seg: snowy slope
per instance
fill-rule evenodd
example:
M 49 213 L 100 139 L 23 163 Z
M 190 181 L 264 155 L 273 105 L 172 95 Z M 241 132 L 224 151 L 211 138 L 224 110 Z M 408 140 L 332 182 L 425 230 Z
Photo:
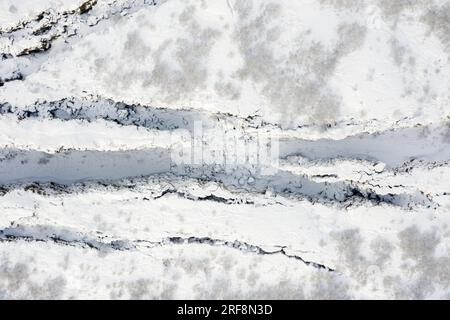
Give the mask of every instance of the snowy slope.
M 450 2 L 446 0 L 299 1 L 179 0 L 86 0 L 0 1 L 0 298 L 214 299 L 229 298 L 316 299 L 450 299 Z

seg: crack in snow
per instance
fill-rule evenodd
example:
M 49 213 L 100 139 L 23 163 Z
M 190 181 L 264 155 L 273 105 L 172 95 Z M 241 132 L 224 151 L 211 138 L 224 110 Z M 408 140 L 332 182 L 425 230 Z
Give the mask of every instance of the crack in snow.
M 207 237 L 198 237 L 192 236 L 184 238 L 176 236 L 163 238 L 161 241 L 137 240 L 122 240 L 118 239 L 107 241 L 108 237 L 97 232 L 98 238 L 92 238 L 81 233 L 62 228 L 38 225 L 36 226 L 23 226 L 16 224 L 17 225 L 0 230 L 0 242 L 26 241 L 31 242 L 53 242 L 57 244 L 69 246 L 77 246 L 97 250 L 107 250 L 124 251 L 133 250 L 142 251 L 142 248 L 150 249 L 156 246 L 182 245 L 197 244 L 212 246 L 220 246 L 238 250 L 245 253 L 250 253 L 260 255 L 274 255 L 279 254 L 288 258 L 296 260 L 308 266 L 318 269 L 322 269 L 332 272 L 336 270 L 322 264 L 315 262 L 306 260 L 300 256 L 286 253 L 285 246 L 278 250 L 268 251 L 259 246 L 237 240 L 231 241 L 218 239 Z

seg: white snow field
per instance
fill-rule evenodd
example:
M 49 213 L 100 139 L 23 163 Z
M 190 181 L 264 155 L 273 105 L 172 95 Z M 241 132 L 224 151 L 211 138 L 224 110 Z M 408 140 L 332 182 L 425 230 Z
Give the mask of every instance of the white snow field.
M 446 0 L 51 0 L 0 0 L 0 299 L 450 299 L 450 1 Z

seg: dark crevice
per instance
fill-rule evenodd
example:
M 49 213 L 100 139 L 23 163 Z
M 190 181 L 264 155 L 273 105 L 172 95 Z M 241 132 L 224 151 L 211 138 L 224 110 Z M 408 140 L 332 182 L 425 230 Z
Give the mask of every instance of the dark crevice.
M 48 194 L 72 192 L 83 192 L 99 186 L 113 188 L 118 190 L 126 188 L 131 189 L 157 182 L 172 185 L 172 181 L 201 183 L 207 181 L 216 183 L 227 191 L 243 197 L 225 198 L 212 194 L 204 196 L 197 196 L 178 190 L 174 187 L 165 188 L 157 196 L 153 195 L 145 199 L 157 199 L 172 194 L 194 201 L 212 201 L 227 204 L 254 204 L 253 201 L 245 199 L 245 195 L 264 195 L 269 191 L 275 195 L 298 201 L 306 200 L 312 203 L 316 203 L 347 208 L 354 205 L 362 205 L 368 201 L 375 205 L 388 204 L 410 210 L 417 205 L 435 209 L 440 206 L 433 201 L 432 197 L 421 192 L 413 194 L 379 194 L 369 189 L 360 189 L 354 183 L 338 182 L 314 182 L 303 176 L 295 175 L 281 171 L 271 176 L 264 176 L 254 175 L 255 183 L 251 185 L 239 185 L 237 177 L 223 171 L 208 170 L 208 167 L 193 168 L 188 174 L 178 174 L 169 171 L 151 174 L 138 174 L 142 171 L 136 171 L 136 176 L 112 179 L 90 177 L 88 181 L 57 182 L 65 177 L 55 178 L 49 178 L 45 172 L 41 182 L 36 177 L 38 171 L 34 170 L 34 182 L 22 182 L 0 183 L 6 191 L 20 188 L 44 195 Z M 54 154 L 49 158 L 44 154 L 40 157 L 33 156 L 34 159 L 46 159 L 40 166 L 47 166 L 54 161 L 56 166 L 61 161 L 67 163 L 71 161 L 71 152 L 63 152 Z M 23 165 L 33 164 L 23 157 L 24 153 L 20 151 L 3 153 L 0 162 L 8 161 L 27 162 Z M 104 154 L 95 161 L 99 167 L 96 171 L 96 175 L 107 175 L 101 171 L 102 163 L 99 159 L 106 159 L 112 161 L 126 155 L 122 153 L 109 152 Z M 74 151 L 74 160 L 85 154 L 84 158 L 94 156 L 98 153 Z M 65 169 L 66 174 L 76 174 L 78 167 Z M 150 155 L 147 150 L 141 155 L 146 158 Z M 95 170 L 91 166 L 89 170 Z M 122 167 L 116 167 L 117 171 Z M 269 195 L 268 199 L 273 199 Z M 129 155 L 134 153 L 128 152 Z
M 38 45 L 34 47 L 26 48 L 17 54 L 18 57 L 37 53 L 42 52 L 44 52 L 50 49 L 51 47 L 51 42 L 52 40 L 45 39 L 41 39 L 39 45 Z
M 78 8 L 79 15 L 80 14 L 84 14 L 88 12 L 97 4 L 97 0 L 89 0 L 85 2 Z
M 48 18 L 49 21 L 47 25 L 40 26 L 34 31 L 38 30 L 42 28 L 51 27 L 59 22 L 62 16 L 66 17 L 71 15 L 78 14 L 83 14 L 88 12 L 97 4 L 97 0 L 88 0 L 80 5 L 77 9 L 64 11 L 59 13 L 54 13 L 50 10 L 41 12 L 33 18 L 29 20 L 19 22 L 15 26 L 4 29 L 0 29 L 0 35 L 9 34 L 22 30 L 26 28 L 32 24 L 41 22 L 44 18 Z M 34 35 L 39 35 L 39 31 L 38 33 L 31 33 Z
M 297 260 L 309 266 L 319 269 L 323 269 L 327 271 L 335 271 L 335 270 L 322 264 L 306 260 L 299 256 L 286 253 L 285 249 L 284 247 L 278 250 L 272 251 L 267 251 L 262 248 L 261 247 L 236 240 L 234 241 L 228 241 L 206 237 L 189 237 L 185 238 L 179 237 L 169 237 L 160 242 L 161 245 L 172 244 L 190 244 L 194 243 L 199 244 L 205 244 L 213 246 L 225 246 L 231 248 L 237 249 L 241 251 L 254 253 L 260 255 L 270 255 L 281 254 L 289 258 Z
M 124 240 L 118 240 L 108 241 L 106 236 L 99 234 L 98 239 L 93 239 L 79 233 L 57 228 L 40 226 L 34 227 L 25 227 L 18 225 L 0 230 L 0 242 L 13 242 L 17 241 L 40 242 L 51 242 L 62 245 L 76 247 L 80 247 L 98 250 L 105 250 L 126 251 L 144 249 L 142 248 L 150 249 L 158 246 L 200 244 L 205 245 L 232 248 L 247 253 L 259 255 L 273 255 L 280 254 L 290 259 L 294 259 L 306 265 L 314 268 L 332 272 L 336 270 L 322 264 L 306 260 L 300 256 L 286 253 L 285 248 L 273 251 L 268 251 L 259 246 L 236 240 L 230 241 L 206 237 L 169 237 L 165 238 L 160 241 L 136 240 L 132 241 Z
M 227 124 L 231 123 L 253 129 L 282 129 L 278 124 L 267 122 L 259 115 L 252 115 L 244 117 L 225 112 L 210 113 L 202 110 L 198 110 L 182 108 L 175 109 L 139 104 L 128 104 L 123 102 L 92 95 L 84 98 L 80 98 L 70 97 L 54 101 L 41 101 L 27 107 L 28 110 L 32 110 L 36 113 L 38 117 L 63 120 L 82 120 L 90 122 L 97 120 L 102 120 L 109 121 L 126 126 L 131 125 L 135 126 L 161 130 L 187 129 L 192 130 L 194 121 L 203 120 L 203 123 Z M 23 109 L 18 109 L 6 102 L 0 103 L 0 113 L 11 113 L 17 115 L 20 120 L 28 118 Z M 298 127 L 316 127 L 316 125 L 312 124 Z
M 13 114 L 17 116 L 19 120 L 34 118 L 58 119 L 63 121 L 80 120 L 90 122 L 98 120 L 102 120 L 114 122 L 120 125 L 128 126 L 128 125 L 161 130 L 172 130 L 181 128 L 186 129 L 192 129 L 194 121 L 210 116 L 208 114 L 197 111 L 185 110 L 177 110 L 139 105 L 130 105 L 120 102 L 115 102 L 111 100 L 92 97 L 92 99 L 64 99 L 57 101 L 45 102 L 39 102 L 25 109 L 18 109 L 7 103 L 0 103 L 0 114 Z
M 222 197 L 212 194 L 205 196 L 194 196 L 194 195 L 172 189 L 167 189 L 160 193 L 161 194 L 152 198 L 154 199 L 158 199 L 163 197 L 169 194 L 174 194 L 178 196 L 179 197 L 187 199 L 194 201 L 210 201 L 218 203 L 227 204 L 237 204 L 235 203 L 244 204 L 254 204 L 254 202 L 250 200 L 246 199 L 232 198 L 226 198 Z
M 115 15 L 122 13 L 122 10 L 129 9 L 130 5 L 125 3 L 111 3 L 106 13 L 96 16 L 94 15 L 96 21 L 92 23 L 88 23 L 84 15 L 88 14 L 94 7 L 97 3 L 97 0 L 88 0 L 83 3 L 77 8 L 73 10 L 67 10 L 60 12 L 55 12 L 50 9 L 39 13 L 36 17 L 26 21 L 21 21 L 14 26 L 4 29 L 0 29 L 0 36 L 5 35 L 9 36 L 13 41 L 20 37 L 21 38 L 32 39 L 38 37 L 40 45 L 33 47 L 27 48 L 19 52 L 16 56 L 25 56 L 45 52 L 50 49 L 53 41 L 64 36 L 68 38 L 74 36 L 79 28 L 86 24 L 89 28 L 97 25 L 100 21 L 108 19 Z M 153 6 L 157 5 L 156 0 L 144 1 L 143 5 L 149 5 Z M 70 34 L 68 31 L 68 25 L 76 27 Z M 12 58 L 14 55 L 8 55 L 8 58 Z M 136 10 L 141 7 L 137 6 Z
M 24 79 L 23 75 L 19 72 L 17 71 L 8 77 L 4 78 L 1 78 L 0 76 L 0 87 L 2 87 L 5 83 L 13 81 L 20 81 Z M 1 111 L 0 113 L 1 115 Z

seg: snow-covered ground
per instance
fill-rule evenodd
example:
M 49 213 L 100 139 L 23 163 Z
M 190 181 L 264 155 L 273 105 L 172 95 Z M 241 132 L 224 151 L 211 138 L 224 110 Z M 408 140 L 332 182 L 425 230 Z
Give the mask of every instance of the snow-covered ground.
M 0 0 L 0 298 L 35 299 L 214 299 L 229 298 L 318 299 L 450 299 L 450 1 L 446 0 L 300 0 L 296 1 L 242 0 Z

